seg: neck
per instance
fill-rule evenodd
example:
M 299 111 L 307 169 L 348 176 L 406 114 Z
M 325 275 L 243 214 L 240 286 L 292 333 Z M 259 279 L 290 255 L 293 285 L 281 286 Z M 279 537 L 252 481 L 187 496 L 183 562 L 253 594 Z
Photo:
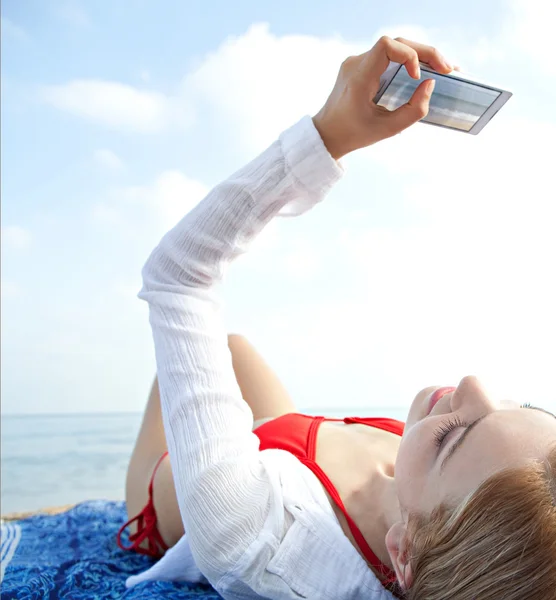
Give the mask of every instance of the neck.
M 383 564 L 391 569 L 394 569 L 386 547 L 386 534 L 393 525 L 402 520 L 395 488 L 393 475 L 394 467 L 393 463 L 378 464 L 372 477 L 368 479 L 363 488 L 357 491 L 352 499 L 347 501 L 349 503 L 352 516 L 359 525 L 363 535 L 377 557 Z

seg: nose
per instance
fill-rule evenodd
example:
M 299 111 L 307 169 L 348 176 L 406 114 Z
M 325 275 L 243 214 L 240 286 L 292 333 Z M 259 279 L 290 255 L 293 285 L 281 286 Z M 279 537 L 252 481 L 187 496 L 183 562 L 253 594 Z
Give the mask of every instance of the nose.
M 492 401 L 476 376 L 466 376 L 461 381 L 452 396 L 450 402 L 452 412 L 461 411 L 465 411 L 477 416 L 483 415 L 497 410 L 497 406 Z

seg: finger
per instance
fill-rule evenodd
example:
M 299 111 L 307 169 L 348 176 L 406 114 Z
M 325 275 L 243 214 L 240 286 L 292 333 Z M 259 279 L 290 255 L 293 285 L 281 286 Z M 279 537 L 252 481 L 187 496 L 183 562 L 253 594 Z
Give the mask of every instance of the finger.
M 401 38 L 396 38 L 396 40 L 410 47 L 416 51 L 421 62 L 425 62 L 435 70 L 442 73 L 447 73 L 453 70 L 453 67 L 436 48 L 399 37 Z
M 420 79 L 420 72 L 419 59 L 416 51 L 409 46 L 383 35 L 373 48 L 363 55 L 363 60 L 359 69 L 359 73 L 366 82 L 374 78 L 378 79 L 386 69 L 391 61 L 404 65 L 409 75 L 415 79 Z
M 408 102 L 397 109 L 388 113 L 384 113 L 385 118 L 389 121 L 388 125 L 392 135 L 400 132 L 422 119 L 428 114 L 430 101 L 435 85 L 435 80 L 429 79 L 419 85 Z

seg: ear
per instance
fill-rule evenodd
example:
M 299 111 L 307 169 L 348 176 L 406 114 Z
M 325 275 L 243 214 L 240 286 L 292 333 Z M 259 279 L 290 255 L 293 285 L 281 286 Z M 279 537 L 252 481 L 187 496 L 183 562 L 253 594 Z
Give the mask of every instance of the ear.
M 407 530 L 404 522 L 397 522 L 391 527 L 386 536 L 385 540 L 387 549 L 397 577 L 398 583 L 405 592 L 411 585 L 413 580 L 412 571 L 407 550 Z

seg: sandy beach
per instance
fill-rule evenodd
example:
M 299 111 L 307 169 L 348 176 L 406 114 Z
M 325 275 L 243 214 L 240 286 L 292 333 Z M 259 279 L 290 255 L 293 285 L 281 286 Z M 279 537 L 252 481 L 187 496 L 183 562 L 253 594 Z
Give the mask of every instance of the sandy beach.
M 40 514 L 47 514 L 52 515 L 61 513 L 65 512 L 74 506 L 74 504 L 64 505 L 65 506 L 49 507 L 38 510 L 23 512 L 14 512 L 3 515 L 0 518 L 1 521 L 15 521 L 24 519 Z

